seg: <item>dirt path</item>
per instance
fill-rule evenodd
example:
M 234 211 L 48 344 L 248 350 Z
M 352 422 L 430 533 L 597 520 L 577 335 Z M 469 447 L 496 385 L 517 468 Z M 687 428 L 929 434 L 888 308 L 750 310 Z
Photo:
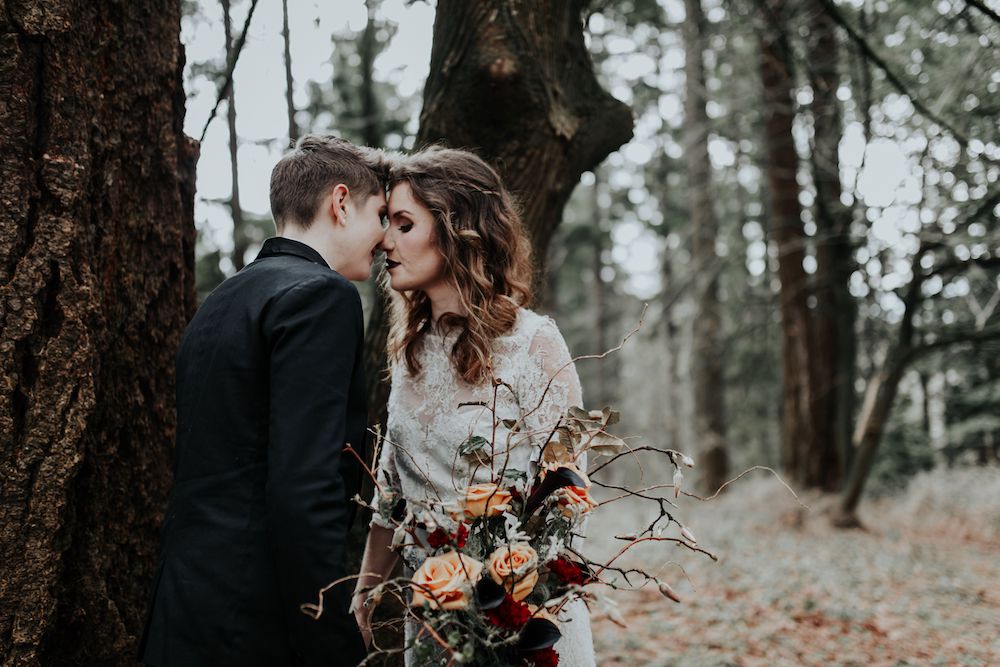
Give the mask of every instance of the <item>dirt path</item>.
M 886 522 L 868 531 L 836 531 L 814 510 L 804 514 L 795 513 L 793 501 L 769 491 L 751 492 L 682 513 L 703 545 L 722 556 L 720 563 L 660 543 L 638 547 L 631 563 L 654 567 L 673 558 L 686 569 L 688 580 L 675 564 L 661 570 L 684 600 L 683 604 L 672 603 L 651 587 L 638 592 L 611 594 L 628 622 L 625 630 L 605 618 L 595 617 L 594 630 L 600 665 L 642 667 L 737 665 L 743 667 L 798 665 L 891 666 L 916 665 L 1000 665 L 1000 544 L 956 539 L 932 530 L 915 531 Z M 623 507 L 609 518 L 594 517 L 590 537 L 622 530 L 626 516 L 634 526 L 646 517 L 640 509 Z M 872 525 L 886 508 L 881 505 L 868 520 Z M 607 542 L 597 551 L 615 548 Z

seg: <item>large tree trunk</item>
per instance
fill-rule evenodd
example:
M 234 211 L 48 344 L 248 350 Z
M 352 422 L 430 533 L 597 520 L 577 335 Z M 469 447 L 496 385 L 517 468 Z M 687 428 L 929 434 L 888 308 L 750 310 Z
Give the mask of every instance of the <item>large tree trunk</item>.
M 441 0 L 437 6 L 429 76 L 425 88 L 417 145 L 435 142 L 472 149 L 497 167 L 505 182 L 518 198 L 539 276 L 544 272 L 547 246 L 562 216 L 564 206 L 583 172 L 592 169 L 632 136 L 632 111 L 599 87 L 583 37 L 583 0 Z
M 691 226 L 695 300 L 697 311 L 693 319 L 692 382 L 696 440 L 699 444 L 699 459 L 702 485 L 711 492 L 721 487 L 727 479 L 728 463 L 725 440 L 722 321 L 718 290 L 718 280 L 721 267 L 715 250 L 718 227 L 713 205 L 711 171 L 708 149 L 709 120 L 706 109 L 707 95 L 704 55 L 705 41 L 704 32 L 706 24 L 700 0 L 685 0 L 686 17 L 684 25 L 686 92 L 685 111 L 684 146 L 690 222 Z
M 24 0 L 0 6 L 0 146 L 0 299 L 4 333 L 0 351 L 0 657 L 2 665 L 132 664 L 155 562 L 163 504 L 169 484 L 174 426 L 174 356 L 184 325 L 195 307 L 193 201 L 195 148 L 184 137 L 183 51 L 179 41 L 179 3 L 160 0 L 99 2 Z
M 229 202 L 232 217 L 234 246 L 231 259 L 235 270 L 240 271 L 245 266 L 245 255 L 249 246 L 249 241 L 240 200 L 238 158 L 238 138 L 236 126 L 235 83 L 230 81 L 227 94 L 227 117 L 231 174 L 231 196 Z M 227 61 L 227 71 L 232 71 L 232 64 L 235 57 L 231 23 L 231 0 L 221 0 L 224 16 L 225 45 Z
M 842 204 L 838 148 L 842 132 L 837 94 L 840 81 L 838 69 L 839 51 L 834 25 L 821 0 L 810 0 L 809 31 L 810 77 L 813 93 L 814 138 L 812 156 L 813 177 L 816 188 L 817 258 L 814 356 L 817 371 L 813 410 L 816 437 L 814 450 L 807 454 L 807 478 L 811 484 L 832 492 L 840 489 L 845 469 L 845 462 L 850 450 L 854 403 L 856 306 L 849 290 L 850 277 L 854 269 L 852 244 L 850 237 L 850 211 Z
M 791 55 L 785 32 L 787 27 L 783 17 L 786 10 L 783 0 L 765 0 L 768 27 L 761 33 L 761 73 L 764 99 L 768 186 L 771 202 L 771 237 L 777 245 L 781 288 L 780 301 L 782 319 L 784 400 L 783 417 L 783 465 L 795 480 L 807 484 L 807 453 L 813 449 L 814 432 L 811 411 L 813 403 L 809 348 L 811 322 L 808 306 L 808 282 L 803 266 L 806 239 L 803 227 L 796 177 L 798 162 L 793 136 L 794 111 L 792 105 L 793 78 L 791 70 Z

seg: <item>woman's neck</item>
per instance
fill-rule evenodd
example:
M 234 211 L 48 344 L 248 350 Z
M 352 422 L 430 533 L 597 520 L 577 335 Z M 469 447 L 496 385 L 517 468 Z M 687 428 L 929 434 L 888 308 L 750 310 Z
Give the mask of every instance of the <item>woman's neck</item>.
M 429 298 L 431 305 L 431 318 L 435 326 L 442 316 L 447 313 L 452 313 L 459 316 L 466 317 L 468 313 L 461 300 L 458 290 L 452 285 L 443 283 L 426 290 L 425 293 Z

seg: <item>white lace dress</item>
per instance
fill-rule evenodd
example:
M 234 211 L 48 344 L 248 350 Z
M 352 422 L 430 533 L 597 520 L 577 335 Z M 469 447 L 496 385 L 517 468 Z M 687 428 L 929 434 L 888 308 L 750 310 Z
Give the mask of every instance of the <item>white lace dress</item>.
M 495 340 L 492 355 L 493 375 L 510 386 L 496 390 L 496 415 L 499 420 L 517 419 L 526 413 L 524 426 L 510 438 L 511 446 L 506 448 L 509 432 L 502 423 L 497 426 L 494 438 L 492 412 L 494 389 L 488 384 L 470 385 L 456 375 L 449 357 L 455 334 L 427 334 L 418 356 L 422 371 L 414 378 L 402 362 L 394 365 L 388 408 L 388 437 L 379 460 L 379 484 L 401 495 L 411 507 L 427 501 L 456 503 L 467 484 L 491 481 L 490 465 L 477 464 L 475 456 L 460 455 L 457 448 L 475 434 L 493 442 L 494 467 L 526 472 L 531 478 L 549 430 L 570 406 L 582 405 L 580 383 L 566 345 L 553 320 L 522 308 L 511 332 Z M 567 605 L 559 620 L 562 637 L 554 647 L 565 667 L 589 667 L 595 665 L 590 619 L 584 602 L 577 600 Z M 425 556 L 412 547 L 404 551 L 404 561 L 413 570 Z M 376 514 L 371 523 L 392 529 L 386 518 Z M 407 623 L 407 640 L 412 638 L 412 626 Z M 585 469 L 587 460 L 582 456 L 578 463 Z M 407 655 L 407 665 L 414 664 Z

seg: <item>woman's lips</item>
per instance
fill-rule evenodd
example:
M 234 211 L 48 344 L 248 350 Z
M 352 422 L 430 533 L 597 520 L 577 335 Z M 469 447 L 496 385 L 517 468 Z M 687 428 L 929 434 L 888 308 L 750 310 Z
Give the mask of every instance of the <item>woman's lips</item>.
M 400 263 L 392 260 L 389 260 L 387 257 L 386 262 L 386 268 L 387 270 L 391 270 L 400 265 Z

